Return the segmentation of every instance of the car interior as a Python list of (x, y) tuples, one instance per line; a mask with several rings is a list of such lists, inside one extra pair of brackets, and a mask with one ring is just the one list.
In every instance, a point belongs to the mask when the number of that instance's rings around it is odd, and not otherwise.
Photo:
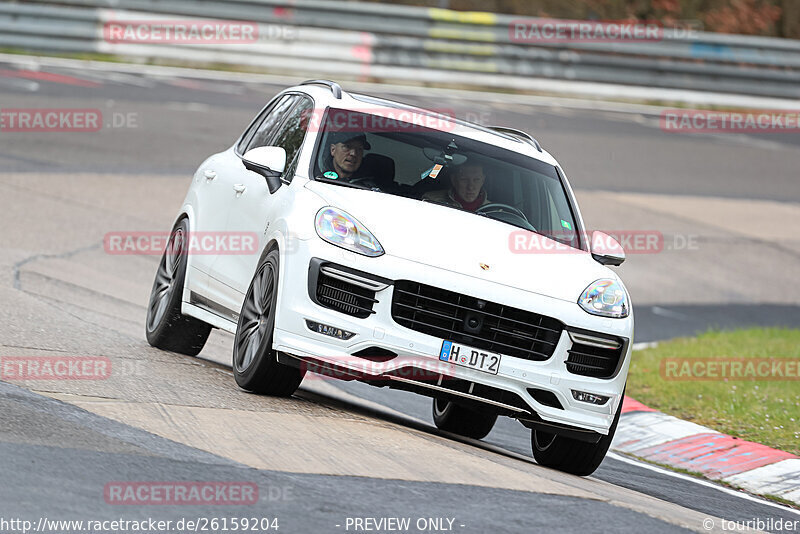
[[(556, 171), (552, 166), (488, 145), (439, 131), (418, 131), (388, 131), (366, 132), (371, 149), (365, 151), (360, 169), (346, 182), (351, 185), (420, 200), (427, 192), (451, 189), (450, 178), (459, 164), (468, 163), (482, 165), (486, 178), (484, 186), (488, 200), (495, 208), (489, 213), (480, 213), (522, 228), (545, 234), (567, 243), (575, 241), (571, 231), (575, 228), (572, 213)], [(316, 179), (328, 181), (322, 174), (333, 167), (328, 142), (333, 132), (325, 131), (317, 155), (314, 175)], [(436, 163), (443, 163), (441, 169), (434, 178), (429, 173)]]

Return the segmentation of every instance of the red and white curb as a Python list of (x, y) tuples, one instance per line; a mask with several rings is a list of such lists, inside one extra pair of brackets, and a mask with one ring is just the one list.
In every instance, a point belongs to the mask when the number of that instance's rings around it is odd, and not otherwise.
[(613, 450), (654, 462), (698, 473), (709, 479), (723, 481), (756, 494), (776, 496), (800, 505), (800, 457), (759, 444), (735, 438), (654, 410), (630, 398), (625, 396), (622, 414), (612, 446)]

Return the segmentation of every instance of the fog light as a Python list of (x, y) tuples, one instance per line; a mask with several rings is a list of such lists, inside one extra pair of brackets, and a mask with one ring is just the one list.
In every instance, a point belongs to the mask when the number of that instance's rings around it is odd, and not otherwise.
[(596, 405), (602, 405), (606, 403), (610, 398), (606, 396), (602, 396), (580, 391), (572, 390), (572, 394), (574, 399), (581, 402), (584, 402)]
[(347, 340), (353, 337), (356, 334), (342, 329), (308, 320), (306, 320), (307, 327), (314, 332), (336, 338), (336, 339)]

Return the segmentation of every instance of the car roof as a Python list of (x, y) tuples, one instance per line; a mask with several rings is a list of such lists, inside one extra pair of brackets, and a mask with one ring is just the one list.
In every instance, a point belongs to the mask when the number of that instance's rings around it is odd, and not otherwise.
[(338, 84), (325, 80), (313, 80), (287, 89), (286, 91), (298, 91), (306, 93), (325, 108), (329, 107), (369, 112), (365, 106), (379, 106), (418, 113), (434, 118), (455, 134), (529, 156), (546, 163), (557, 166), (557, 161), (539, 145), (538, 141), (526, 133), (512, 128), (498, 127), (489, 127), (457, 118), (452, 114), (446, 114), (388, 99), (359, 93), (352, 93), (342, 90)]

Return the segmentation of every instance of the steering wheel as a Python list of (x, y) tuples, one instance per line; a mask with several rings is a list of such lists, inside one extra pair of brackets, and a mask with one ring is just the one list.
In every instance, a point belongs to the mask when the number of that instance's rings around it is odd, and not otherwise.
[(528, 226), (530, 230), (537, 231), (528, 220), (524, 213), (519, 209), (510, 205), (502, 203), (490, 203), (480, 206), (476, 211), (477, 214), (489, 215), (489, 212), (496, 212), (504, 214), (509, 214), (519, 218)]
[(500, 203), (491, 203), (480, 206), (476, 211), (476, 213), (480, 213), (493, 210), (500, 211), (507, 210), (512, 212), (528, 222), (527, 218), (523, 212), (517, 208), (506, 204)]
[(374, 176), (370, 176), (369, 175), (355, 178), (348, 181), (348, 183), (365, 187), (372, 189), (381, 189), (379, 185), (378, 185)]

